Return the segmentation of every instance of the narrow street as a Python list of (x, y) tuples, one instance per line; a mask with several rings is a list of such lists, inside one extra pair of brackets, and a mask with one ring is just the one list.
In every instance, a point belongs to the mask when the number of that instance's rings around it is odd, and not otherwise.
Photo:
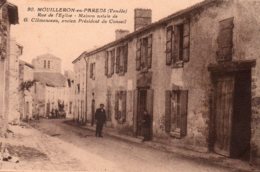
[[(20, 132), (27, 133), (27, 141), (29, 138), (28, 146), (32, 145), (34, 141), (37, 149), (42, 152), (45, 156), (37, 162), (37, 158), (26, 165), (21, 159), (20, 165), (15, 169), (24, 170), (68, 170), (72, 171), (76, 170), (91, 171), (148, 171), (174, 171), (191, 172), (189, 171), (198, 172), (214, 172), (235, 171), (235, 170), (219, 167), (197, 160), (191, 160), (169, 153), (159, 151), (140, 145), (133, 144), (118, 140), (105, 135), (104, 138), (98, 138), (94, 137), (94, 133), (90, 131), (66, 124), (63, 120), (57, 120), (59, 119), (51, 120), (41, 119), (40, 122), (32, 122), (31, 125), (35, 128), (28, 127), (19, 129)], [(13, 140), (20, 139), (26, 139), (26, 137), (20, 138), (19, 137)]]

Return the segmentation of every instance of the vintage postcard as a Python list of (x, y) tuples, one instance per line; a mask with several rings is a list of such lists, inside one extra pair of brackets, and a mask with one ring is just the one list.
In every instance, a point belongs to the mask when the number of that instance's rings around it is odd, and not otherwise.
[(64, 171), (115, 172), (205, 172), (260, 171), (260, 0), (85, 0), (0, 0), (0, 171)]

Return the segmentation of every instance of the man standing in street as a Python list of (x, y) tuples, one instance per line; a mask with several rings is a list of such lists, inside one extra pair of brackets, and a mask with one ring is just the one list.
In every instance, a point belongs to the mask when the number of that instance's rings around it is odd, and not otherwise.
[(102, 134), (102, 132), (103, 126), (106, 121), (106, 113), (104, 108), (104, 104), (100, 104), (100, 108), (97, 109), (95, 114), (96, 126), (96, 137), (103, 137)]

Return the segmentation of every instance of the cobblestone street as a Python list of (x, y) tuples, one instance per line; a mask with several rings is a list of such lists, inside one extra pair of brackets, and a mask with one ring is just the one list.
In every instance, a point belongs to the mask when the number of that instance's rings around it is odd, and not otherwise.
[(10, 128), (14, 133), (14, 137), (6, 140), (10, 153), (14, 154), (20, 158), (20, 162), (16, 164), (9, 162), (4, 162), (0, 165), (2, 170), (31, 170), (36, 171), (40, 170), (75, 171), (138, 171), (179, 171), (208, 172), (206, 171), (214, 172), (237, 171), (230, 169), (216, 166), (202, 161), (187, 159), (171, 153), (163, 152), (140, 145), (133, 145), (129, 143), (112, 138), (106, 135), (102, 139), (94, 137), (94, 133), (90, 131), (78, 128), (68, 125), (61, 120), (47, 120), (43, 119), (38, 122), (33, 122), (30, 124), (34, 127), (27, 126), (23, 127), (19, 126), (13, 126)]

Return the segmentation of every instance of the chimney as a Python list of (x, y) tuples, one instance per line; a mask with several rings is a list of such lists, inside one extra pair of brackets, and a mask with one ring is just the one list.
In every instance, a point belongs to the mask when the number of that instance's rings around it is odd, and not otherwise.
[(128, 34), (131, 33), (127, 30), (117, 29), (115, 32), (116, 40), (118, 40), (124, 37)]
[(143, 9), (137, 8), (139, 9), (135, 9), (134, 21), (135, 23), (134, 22), (134, 27), (135, 31), (150, 24), (151, 24), (152, 20), (152, 10), (150, 9)]

